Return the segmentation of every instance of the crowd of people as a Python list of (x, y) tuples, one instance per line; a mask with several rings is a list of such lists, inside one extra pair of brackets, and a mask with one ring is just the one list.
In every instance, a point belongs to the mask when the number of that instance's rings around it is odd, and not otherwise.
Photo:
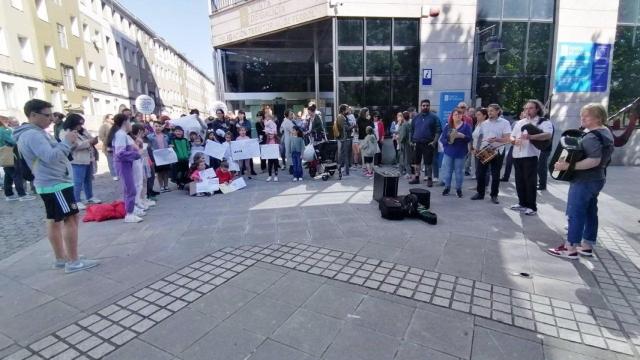
[[(106, 115), (96, 138), (86, 130), (83, 115), (53, 113), (51, 104), (34, 98), (25, 104), (24, 111), (29, 121), (21, 126), (0, 115), (0, 149), (12, 148), (14, 166), (4, 166), (5, 180), (3, 187), (7, 201), (28, 201), (36, 198), (25, 191), (26, 180), (31, 182), (32, 191), (43, 199), (48, 220), (48, 236), (56, 257), (56, 266), (72, 272), (95, 266), (97, 261), (77, 257), (78, 212), (88, 205), (101, 203), (92, 190), (100, 154), (106, 158), (111, 178), (120, 182), (126, 211), (125, 223), (139, 223), (162, 192), (186, 189), (194, 196), (207, 196), (212, 194), (193, 191), (193, 185), (203, 180), (202, 175), (207, 168), (213, 168), (221, 184), (228, 184), (238, 177), (257, 175), (253, 160), (233, 161), (229, 149), (222, 160), (203, 153), (206, 140), (222, 143), (257, 138), (260, 144), (279, 144), (281, 159), (260, 160), (260, 170), (268, 174), (266, 181), (278, 182), (279, 171), (288, 171), (292, 181), (303, 181), (302, 154), (306, 145), (326, 141), (329, 136), (338, 143), (338, 154), (335, 160), (348, 177), (350, 170), (362, 169), (363, 176), (372, 177), (375, 167), (382, 164), (386, 131), (392, 139), (394, 164), (412, 185), (420, 184), (421, 171), (427, 187), (443, 185), (442, 196), (450, 195), (453, 185), (457, 197), (463, 197), (463, 183), (473, 167), (475, 182), (473, 200), (483, 200), (488, 186), (491, 203), (498, 204), (500, 182), (507, 180), (513, 163), (518, 201), (511, 209), (530, 216), (537, 214), (536, 192), (546, 187), (546, 170), (551, 147), (540, 149), (533, 142), (553, 139), (554, 126), (546, 116), (543, 104), (535, 99), (527, 101), (518, 120), (512, 124), (502, 117), (502, 108), (497, 104), (490, 104), (487, 108), (471, 109), (461, 102), (444, 121), (431, 111), (430, 100), (422, 100), (419, 113), (412, 108), (398, 114), (387, 130), (380, 113), (363, 108), (356, 113), (346, 104), (340, 105), (332, 127), (328, 128), (313, 102), (301, 114), (286, 110), (282, 119), (278, 119), (268, 105), (257, 113), (254, 126), (242, 110), (226, 113), (220, 108), (213, 117), (202, 120), (197, 109), (190, 112), (201, 126), (189, 129), (173, 125), (169, 117), (137, 114), (126, 108), (114, 115)], [(602, 136), (584, 136), (586, 159), (571, 165), (579, 174), (571, 184), (566, 212), (569, 232), (567, 243), (548, 251), (553, 255), (573, 259), (579, 255), (590, 256), (597, 232), (597, 197), (605, 182), (605, 169), (612, 152), (613, 136), (605, 125), (606, 111), (601, 105), (591, 104), (581, 110), (582, 128)], [(168, 165), (155, 165), (153, 150), (172, 148), (179, 161)], [(554, 165), (559, 171), (570, 166), (561, 159)], [(487, 151), (493, 155), (485, 159), (479, 155)], [(46, 131), (54, 123), (52, 136)], [(530, 125), (540, 131), (529, 133)]]

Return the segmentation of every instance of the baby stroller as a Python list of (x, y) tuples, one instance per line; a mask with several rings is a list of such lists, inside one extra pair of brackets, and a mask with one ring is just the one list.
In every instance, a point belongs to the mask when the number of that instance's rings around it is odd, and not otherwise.
[(315, 159), (307, 163), (307, 166), (309, 170), (309, 175), (313, 178), (322, 178), (323, 181), (327, 181), (331, 177), (338, 171), (338, 180), (342, 179), (342, 172), (335, 160), (338, 149), (338, 142), (334, 140), (325, 140), (314, 145), (315, 155)]

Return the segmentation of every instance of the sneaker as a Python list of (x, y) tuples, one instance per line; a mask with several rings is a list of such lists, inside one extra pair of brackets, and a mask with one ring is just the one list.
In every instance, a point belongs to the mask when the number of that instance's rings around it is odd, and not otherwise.
[(495, 204), (499, 204), (500, 203), (497, 196), (492, 196), (491, 198), (491, 202)]
[(412, 180), (407, 183), (413, 185), (415, 184), (419, 184), (420, 183), (419, 178), (415, 177), (417, 178), (415, 178)]
[(140, 217), (146, 215), (146, 212), (140, 208), (136, 206), (134, 209), (134, 210), (133, 214)]
[(102, 200), (98, 199), (99, 198), (92, 197), (91, 199), (87, 200), (87, 204), (98, 204), (102, 203)]
[(26, 195), (18, 198), (18, 200), (22, 202), (23, 201), (30, 201), (36, 199), (36, 197), (32, 195)]
[(160, 189), (160, 192), (163, 193), (170, 192), (170, 191), (168, 187), (164, 187)]
[(138, 223), (142, 221), (143, 221), (143, 219), (135, 214), (135, 211), (134, 213), (126, 215), (124, 221), (126, 223)]
[[(365, 173), (365, 176), (368, 177), (373, 177), (374, 175), (374, 173), (372, 172), (369, 172)], [(410, 184), (413, 182), (409, 182)], [(419, 184), (419, 181), (418, 182)]]
[(257, 176), (256, 172), (255, 171), (251, 171), (250, 174), (253, 176)]
[(578, 253), (577, 251), (572, 253), (570, 253), (567, 249), (564, 244), (555, 248), (547, 249), (547, 253), (548, 253), (553, 256), (574, 260), (578, 259)]
[(114, 181), (118, 181), (119, 179), (119, 177), (118, 176), (114, 176), (113, 179)]
[(271, 176), (267, 177), (266, 181), (269, 182), (272, 180)]
[(98, 265), (100, 263), (99, 262), (95, 260), (83, 259), (78, 259), (78, 260), (71, 262), (67, 262), (65, 265), (65, 273), (71, 273), (92, 268)]
[(156, 202), (150, 199), (147, 199), (142, 202), (148, 207), (151, 207), (156, 205)]
[(150, 196), (148, 197), (155, 197), (161, 194), (159, 193), (161, 192), (154, 191), (152, 190), (149, 194)]
[(510, 206), (510, 209), (514, 211), (523, 212), (526, 210), (527, 210), (527, 208), (522, 206), (518, 204), (513, 204), (515, 205)]
[(469, 199), (474, 200), (480, 200), (484, 199), (484, 195), (482, 195), (478, 193), (477, 193)]
[(276, 176), (274, 176), (273, 180), (274, 182), (278, 182), (278, 177)]
[(5, 200), (8, 202), (12, 201), (16, 201), (18, 200), (18, 196), (16, 195), (11, 195), (13, 196), (9, 196), (5, 197)]
[(593, 250), (592, 248), (588, 249), (582, 248), (584, 247), (578, 246), (577, 249), (578, 254), (587, 257), (593, 257)]
[(198, 193), (194, 196), (199, 197), (204, 197), (205, 195), (205, 193), (201, 192), (199, 193)]
[(450, 188), (447, 187), (443, 190), (442, 195), (444, 196), (448, 196), (450, 192)]
[(460, 198), (464, 197), (463, 196), (462, 191), (461, 189), (457, 189), (456, 192), (457, 196)]
[(292, 178), (294, 179), (291, 181), (296, 182), (299, 180), (297, 178)]
[(524, 214), (529, 216), (533, 216), (537, 214), (538, 213), (534, 210), (529, 208), (527, 208), (524, 210)]
[(139, 200), (135, 202), (135, 207), (145, 211), (148, 210), (149, 207), (142, 201), (144, 200)]
[(84, 210), (86, 209), (86, 205), (81, 202), (78, 202), (76, 203), (78, 210)]
[(427, 187), (432, 187), (433, 185), (433, 180), (431, 178), (427, 178)]
[(298, 178), (298, 181), (301, 182), (303, 181), (303, 178), (299, 177), (301, 178)]

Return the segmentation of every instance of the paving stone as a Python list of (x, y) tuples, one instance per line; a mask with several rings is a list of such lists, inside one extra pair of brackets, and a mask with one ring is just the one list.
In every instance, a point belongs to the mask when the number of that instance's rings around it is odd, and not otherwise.
[(606, 342), (610, 350), (627, 354), (632, 355), (634, 354), (632, 349), (630, 345), (626, 342), (619, 341), (608, 339), (606, 339)]
[(469, 303), (471, 302), (471, 296), (466, 294), (461, 294), (463, 293), (456, 292), (453, 297), (454, 299), (454, 300), (462, 302)]
[(495, 310), (506, 313), (510, 314), (511, 312), (511, 306), (503, 303), (497, 302), (492, 302), (492, 308)]
[(513, 307), (512, 309), (512, 313), (515, 315), (513, 316), (517, 316), (529, 319), (533, 319), (533, 312), (530, 310), (517, 307)]
[(482, 306), (487, 308), (491, 308), (492, 304), (490, 300), (482, 298), (474, 297), (473, 300), (473, 304), (476, 305)]
[(590, 315), (581, 313), (574, 313), (574, 316), (577, 321), (580, 322), (591, 324), (596, 324), (596, 321), (594, 317)]
[(143, 319), (144, 318), (139, 315), (135, 314), (130, 315), (130, 316), (119, 322), (119, 324), (126, 327), (130, 327), (134, 325)]
[(50, 335), (30, 345), (30, 348), (37, 352), (42, 350), (43, 349), (48, 347), (57, 342), (57, 339), (53, 336)]
[(110, 315), (109, 318), (111, 320), (117, 322), (123, 319), (131, 314), (131, 311), (123, 309), (120, 310)]
[(188, 304), (187, 302), (181, 300), (177, 300), (173, 302), (166, 307), (169, 310), (175, 312), (179, 310)]
[(90, 351), (89, 352), (88, 354), (94, 358), (101, 358), (105, 356), (107, 354), (115, 349), (115, 347), (109, 344), (105, 343), (104, 343)]
[(112, 324), (110, 321), (103, 319), (95, 323), (88, 327), (88, 330), (93, 331), (91, 332), (97, 333), (106, 328)]
[(511, 314), (493, 310), (492, 313), (491, 318), (494, 320), (511, 325), (512, 323), (512, 319)]
[(558, 327), (572, 330), (576, 331), (578, 330), (578, 326), (576, 322), (571, 320), (560, 318), (556, 318), (556, 322)]
[(589, 324), (582, 323), (578, 323), (578, 326), (581, 332), (587, 334), (599, 336), (602, 336), (598, 326)]
[(431, 286), (435, 286), (437, 282), (435, 279), (427, 277), (423, 277), (420, 282), (423, 284)]
[(562, 339), (575, 342), (579, 342), (578, 343), (582, 341), (581, 339), (580, 332), (567, 329), (563, 328), (558, 328), (559, 337)]
[(551, 336), (558, 337), (558, 330), (555, 326), (539, 322), (536, 322), (536, 330), (541, 333), (547, 335)]
[(62, 342), (57, 342), (44, 349), (39, 351), (39, 354), (46, 358), (50, 358), (62, 352), (67, 349), (68, 349), (68, 345)]
[(470, 308), (471, 305), (468, 303), (466, 303), (458, 301), (453, 301), (451, 305), (451, 307), (452, 309), (464, 312), (469, 312)]
[(409, 341), (461, 358), (469, 358), (471, 351), (472, 338), (473, 318), (472, 316), (459, 313), (459, 316), (451, 316), (452, 311), (448, 310), (434, 308), (432, 311), (416, 310), (410, 325), (406, 333), (406, 337)]
[(136, 335), (135, 333), (129, 330), (126, 330), (113, 337), (111, 340), (114, 344), (121, 345), (122, 345), (127, 342), (134, 338)]
[(364, 283), (364, 286), (369, 288), (376, 289), (381, 285), (381, 283), (380, 281), (368, 280)]
[(496, 293), (494, 293), (492, 297), (494, 301), (503, 302), (501, 303), (509, 304), (511, 303), (511, 299), (509, 296)]
[(102, 343), (103, 343), (103, 340), (102, 340), (97, 337), (93, 336), (89, 338), (76, 345), (76, 346), (79, 350), (83, 352), (87, 352)]
[(553, 310), (551, 306), (545, 305), (539, 303), (533, 302), (532, 305), (533, 310), (537, 312), (543, 313), (551, 315), (553, 314)]
[(109, 339), (114, 336), (123, 331), (125, 329), (115, 324), (114, 324), (97, 334), (104, 339)]
[(475, 289), (485, 290), (487, 291), (491, 291), (491, 284), (483, 283), (485, 282), (476, 281), (475, 284)]
[(476, 328), (474, 332), (473, 348), (472, 351), (474, 360), (510, 360), (514, 359), (527, 360), (544, 360), (544, 355), (542, 345), (532, 341), (528, 341), (515, 336), (484, 328)]
[(143, 319), (143, 320), (137, 323), (133, 326), (130, 328), (133, 330), (140, 333), (144, 332), (150, 328), (155, 325), (155, 322), (149, 319)]
[(80, 353), (75, 350), (75, 349), (70, 348), (52, 358), (52, 360), (66, 360), (77, 359), (80, 354)]
[(432, 303), (435, 305), (443, 307), (448, 307), (450, 303), (450, 299), (436, 296), (434, 294), (433, 300), (432, 298)]
[(553, 316), (537, 312), (534, 312), (534, 317), (537, 322), (540, 322), (552, 325), (556, 325), (555, 319)]
[(96, 322), (102, 319), (97, 315), (93, 314), (95, 315), (91, 315), (79, 321), (78, 324), (84, 327), (87, 327)]
[(303, 309), (299, 309), (273, 334), (272, 339), (310, 354), (318, 356), (322, 354), (331, 343), (341, 326), (342, 322), (333, 318)]
[(513, 320), (514, 320), (513, 324), (516, 326), (530, 330), (536, 331), (535, 330), (535, 323), (534, 321), (527, 318), (520, 317), (518, 316), (514, 316)]
[(428, 302), (430, 301), (431, 297), (431, 295), (426, 293), (418, 292), (417, 291), (414, 295), (414, 299), (419, 301)]
[(452, 295), (452, 293), (450, 290), (446, 290), (438, 288), (437, 288), (435, 292), (435, 295), (441, 297), (449, 299)]
[(584, 343), (588, 345), (597, 347), (607, 349), (607, 346), (605, 341), (603, 337), (597, 336), (582, 333), (582, 339)]
[(403, 288), (398, 288), (398, 290), (396, 292), (397, 295), (405, 297), (412, 297), (414, 291), (409, 289)]
[(84, 330), (80, 330), (82, 331), (77, 332), (74, 334), (65, 339), (68, 342), (73, 345), (77, 344), (86, 339), (91, 335), (90, 333)]
[(553, 311), (555, 316), (562, 318), (573, 320), (575, 317), (573, 311), (559, 308), (554, 308)]
[(411, 319), (413, 313), (413, 309), (404, 305), (382, 299), (366, 296), (356, 310), (355, 315), (360, 317), (349, 319), (356, 325), (361, 326), (394, 337), (402, 337)]
[(442, 281), (439, 281), (437, 287), (440, 288), (448, 290), (453, 290), (454, 288), (454, 284), (450, 282), (444, 281), (440, 280)]

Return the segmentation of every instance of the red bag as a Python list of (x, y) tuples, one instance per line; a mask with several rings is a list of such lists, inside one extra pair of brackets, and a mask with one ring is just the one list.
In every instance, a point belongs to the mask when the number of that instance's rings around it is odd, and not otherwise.
[(83, 222), (97, 221), (98, 222), (114, 219), (122, 219), (126, 216), (125, 206), (123, 201), (117, 201), (110, 204), (98, 204), (87, 206), (86, 213), (83, 219)]

